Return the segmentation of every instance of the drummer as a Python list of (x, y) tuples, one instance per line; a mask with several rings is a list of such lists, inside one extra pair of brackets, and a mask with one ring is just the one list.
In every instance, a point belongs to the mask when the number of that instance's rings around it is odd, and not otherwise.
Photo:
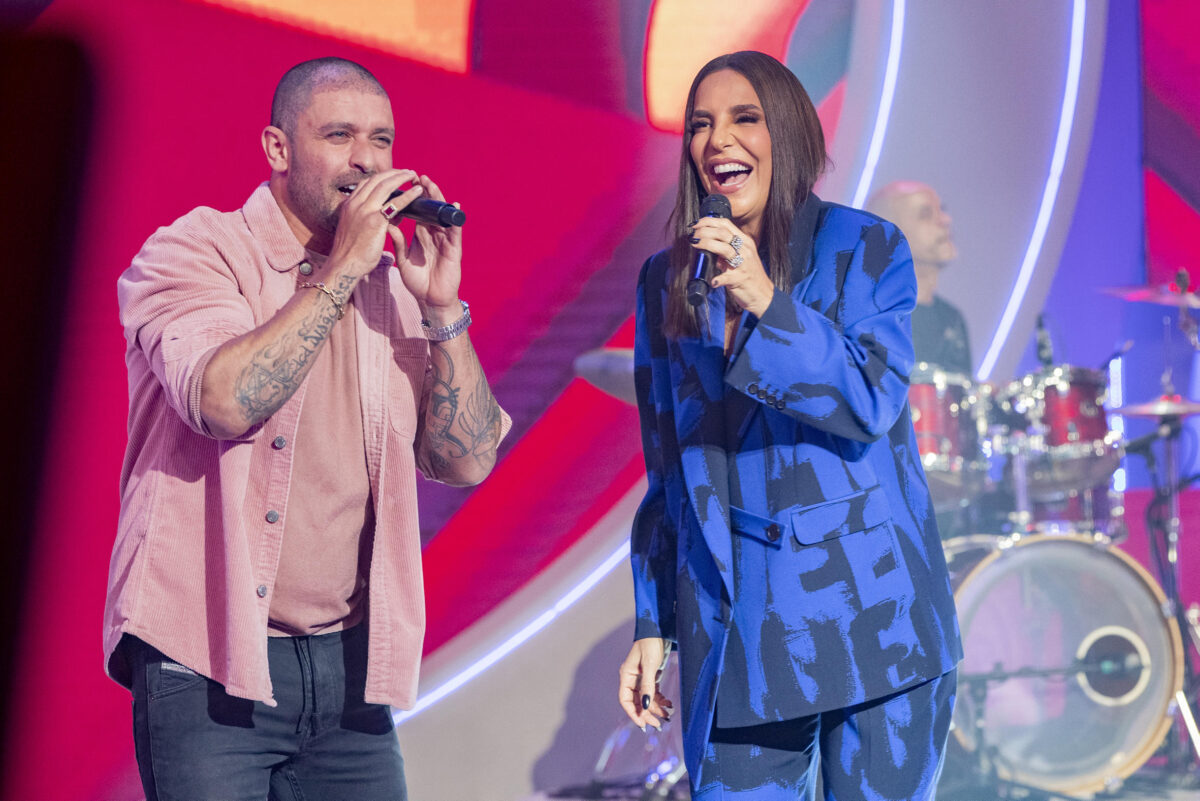
[(951, 217), (942, 206), (939, 196), (931, 186), (915, 181), (905, 180), (889, 183), (878, 190), (868, 199), (867, 210), (895, 223), (905, 235), (911, 250), (917, 282), (917, 304), (911, 317), (914, 348), (917, 362), (926, 362), (943, 370), (968, 376), (972, 373), (970, 346), (965, 319), (958, 309), (936, 293), (940, 273), (958, 254), (951, 235)]

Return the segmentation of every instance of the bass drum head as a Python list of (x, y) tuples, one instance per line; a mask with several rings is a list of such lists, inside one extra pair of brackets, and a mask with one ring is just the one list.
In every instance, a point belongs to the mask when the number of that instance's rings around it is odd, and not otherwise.
[(1136, 771), (1152, 754), (1170, 727), (1168, 708), (1183, 682), (1183, 649), (1177, 623), (1164, 615), (1167, 600), (1151, 576), (1121, 550), (1100, 548), (1090, 537), (1034, 536), (1020, 539), (966, 538), (964, 544), (946, 543), (954, 574), (955, 596), (966, 656), (961, 666), (953, 729), (957, 742), (975, 758), (982, 739), (989, 760), (1000, 777), (1053, 792), (1093, 794)]

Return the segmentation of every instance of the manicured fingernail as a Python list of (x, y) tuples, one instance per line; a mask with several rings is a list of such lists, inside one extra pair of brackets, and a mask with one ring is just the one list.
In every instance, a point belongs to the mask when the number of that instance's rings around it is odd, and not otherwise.
[(653, 726), (656, 730), (657, 731), (661, 733), (662, 729), (662, 728), (661, 724), (652, 724)]
[(698, 243), (700, 240), (696, 237), (692, 237), (690, 241), (693, 243)]
[(651, 699), (651, 695), (645, 694), (641, 696), (642, 710), (648, 710)]
[(641, 725), (639, 728), (644, 734), (646, 729), (645, 725)]
[(696, 226), (698, 222), (698, 218), (689, 223), (687, 227), (691, 228)]

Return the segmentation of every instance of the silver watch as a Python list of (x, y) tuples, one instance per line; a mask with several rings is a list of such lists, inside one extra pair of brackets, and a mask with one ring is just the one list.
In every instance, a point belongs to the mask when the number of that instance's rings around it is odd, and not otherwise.
[(460, 300), (463, 312), (462, 316), (450, 324), (439, 327), (432, 327), (428, 321), (423, 319), (421, 322), (425, 336), (429, 341), (440, 342), (449, 340), (463, 333), (471, 323), (471, 318), (468, 304), (464, 301)]

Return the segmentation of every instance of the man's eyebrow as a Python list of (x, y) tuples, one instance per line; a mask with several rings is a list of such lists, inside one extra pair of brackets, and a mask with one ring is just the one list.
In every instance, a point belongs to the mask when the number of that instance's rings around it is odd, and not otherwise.
[[(359, 131), (358, 127), (352, 123), (344, 121), (332, 121), (318, 128), (318, 133), (326, 133), (337, 130), (343, 130)], [(394, 138), (396, 130), (392, 127), (379, 127), (371, 131), (372, 135), (384, 134)]]

